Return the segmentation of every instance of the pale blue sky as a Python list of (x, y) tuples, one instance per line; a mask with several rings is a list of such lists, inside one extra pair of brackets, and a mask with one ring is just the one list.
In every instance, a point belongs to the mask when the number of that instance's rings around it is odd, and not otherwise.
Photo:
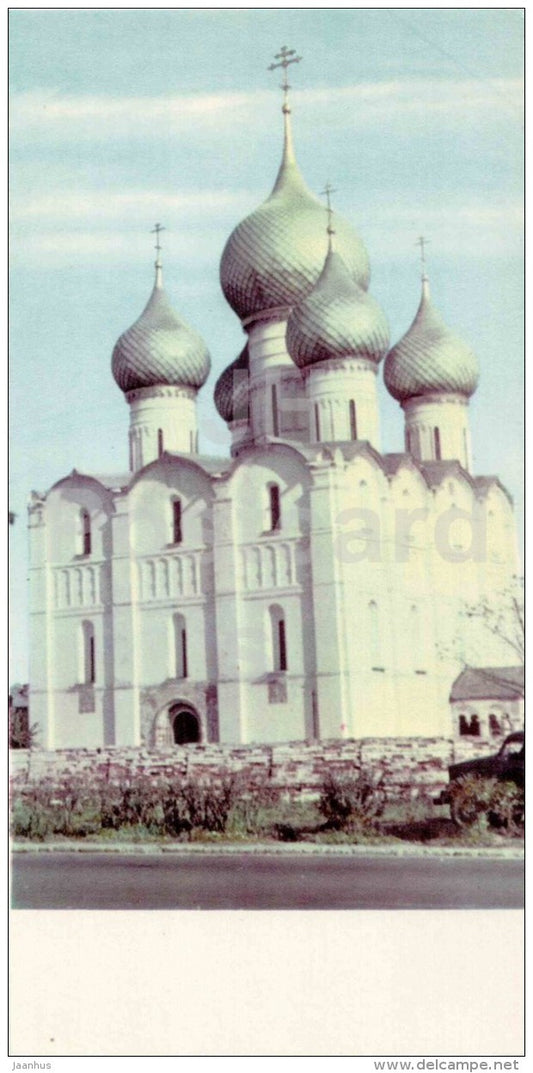
[[(328, 178), (337, 189), (335, 205), (355, 225), (367, 245), (373, 270), (371, 290), (387, 313), (394, 342), (409, 325), (420, 299), (416, 236), (429, 237), (428, 258), (434, 301), (447, 321), (472, 343), (481, 364), (481, 383), (471, 408), (475, 472), (496, 473), (521, 501), (522, 417), (522, 11), (462, 9), (96, 10), (12, 10), (10, 17), (11, 219), (11, 508), (19, 515), (12, 531), (13, 680), (26, 680), (26, 499), (31, 488), (44, 490), (72, 468), (96, 473), (126, 470), (128, 409), (110, 374), (111, 351), (120, 332), (138, 317), (151, 290), (154, 258), (150, 230), (158, 219), (168, 228), (163, 237), (166, 288), (176, 309), (203, 334), (213, 357), (213, 372), (201, 395), (202, 449), (209, 453), (226, 453), (229, 438), (210, 401), (216, 377), (243, 347), (242, 328), (220, 293), (217, 265), (226, 239), (235, 224), (270, 193), (279, 162), (282, 132), (278, 78), (266, 69), (282, 43), (304, 56), (292, 75), (295, 142), (300, 166), (311, 188), (319, 192)], [(380, 384), (383, 445), (386, 450), (402, 449), (402, 413)]]

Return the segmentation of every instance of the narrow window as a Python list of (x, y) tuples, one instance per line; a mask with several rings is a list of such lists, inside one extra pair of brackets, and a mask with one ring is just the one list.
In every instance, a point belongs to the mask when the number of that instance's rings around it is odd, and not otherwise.
[(459, 733), (462, 737), (468, 735), (469, 731), (469, 722), (467, 718), (463, 713), (459, 717)]
[(164, 445), (163, 430), (159, 428), (157, 433), (158, 449), (158, 457), (161, 457), (164, 451)]
[(173, 543), (177, 544), (182, 542), (182, 505), (180, 499), (174, 499), (172, 505), (173, 516), (172, 521)]
[(286, 640), (285, 623), (283, 619), (281, 619), (278, 624), (279, 644), (279, 671), (287, 671), (287, 655)]
[(272, 414), (273, 432), (274, 436), (279, 437), (279, 423), (278, 410), (277, 393), (277, 389), (276, 385), (272, 385), (271, 391), (272, 409)]
[(93, 684), (96, 680), (96, 655), (95, 644), (94, 627), (92, 623), (88, 621), (83, 621), (82, 626), (83, 664), (82, 671), (83, 681), (85, 685)]
[(270, 530), (273, 531), (281, 529), (281, 515), (280, 492), (279, 485), (273, 484), (269, 486), (269, 501), (270, 523)]
[(88, 555), (91, 553), (91, 522), (89, 512), (86, 510), (82, 510), (81, 513), (82, 547), (82, 555)]
[(274, 605), (270, 607), (271, 630), (272, 636), (272, 654), (273, 670), (276, 672), (286, 671), (288, 668), (288, 659), (286, 629), (284, 613), (281, 607)]
[(174, 639), (174, 656), (175, 674), (176, 678), (188, 678), (187, 636), (185, 618), (180, 614), (173, 615)]
[(352, 440), (357, 440), (357, 429), (356, 410), (356, 406), (354, 400), (350, 400), (349, 405), (350, 429), (350, 435)]
[(441, 447), (440, 432), (439, 428), (435, 427), (434, 430), (434, 449), (435, 459), (439, 461), (441, 460)]
[(320, 429), (320, 423), (319, 406), (315, 403), (314, 408), (315, 420), (316, 438), (319, 442), (321, 438)]
[(489, 727), (491, 736), (496, 737), (500, 736), (502, 732), (500, 722), (498, 718), (494, 713), (489, 713)]

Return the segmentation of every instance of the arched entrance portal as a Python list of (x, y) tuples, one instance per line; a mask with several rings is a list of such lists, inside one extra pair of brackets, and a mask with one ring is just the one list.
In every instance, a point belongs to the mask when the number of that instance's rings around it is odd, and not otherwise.
[(182, 703), (176, 703), (169, 708), (169, 718), (172, 729), (174, 743), (180, 745), (199, 742), (201, 738), (199, 718), (193, 709)]

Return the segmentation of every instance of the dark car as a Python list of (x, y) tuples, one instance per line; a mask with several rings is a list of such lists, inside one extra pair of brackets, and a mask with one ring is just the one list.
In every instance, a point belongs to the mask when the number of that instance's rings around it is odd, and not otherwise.
[(482, 757), (449, 765), (449, 787), (441, 794), (440, 801), (450, 803), (452, 816), (455, 822), (462, 825), (466, 822), (458, 802), (458, 795), (454, 793), (454, 789), (466, 776), (473, 776), (505, 782), (514, 783), (519, 789), (524, 789), (524, 731), (517, 731), (507, 736), (498, 753), (486, 757)]

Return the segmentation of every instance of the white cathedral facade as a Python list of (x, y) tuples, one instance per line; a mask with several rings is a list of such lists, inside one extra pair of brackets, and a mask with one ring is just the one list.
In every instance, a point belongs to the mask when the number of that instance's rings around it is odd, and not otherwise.
[[(231, 458), (201, 455), (195, 401), (210, 372), (206, 343), (172, 309), (164, 289), (159, 249), (153, 290), (143, 314), (114, 346), (112, 372), (129, 408), (129, 473), (105, 478), (73, 471), (44, 494), (32, 493), (29, 509), (31, 600), (30, 708), (42, 747), (167, 746), (189, 742), (245, 743), (397, 736), (451, 736), (450, 691), (465, 664), (500, 667), (510, 661), (504, 642), (464, 610), (484, 598), (502, 602), (518, 571), (512, 503), (498, 479), (472, 474), (468, 406), (479, 379), (476, 359), (466, 344), (447, 327), (434, 307), (424, 271), (419, 308), (408, 332), (391, 350), (386, 317), (368, 291), (369, 265), (366, 250), (354, 229), (311, 194), (297, 166), (292, 143), (290, 109), (285, 96), (283, 157), (272, 193), (228, 238), (221, 260), (221, 288), (248, 336), (245, 348), (215, 383), (215, 403), (232, 436)], [(382, 359), (386, 386), (404, 412), (405, 452), (381, 454), (376, 383)]]

